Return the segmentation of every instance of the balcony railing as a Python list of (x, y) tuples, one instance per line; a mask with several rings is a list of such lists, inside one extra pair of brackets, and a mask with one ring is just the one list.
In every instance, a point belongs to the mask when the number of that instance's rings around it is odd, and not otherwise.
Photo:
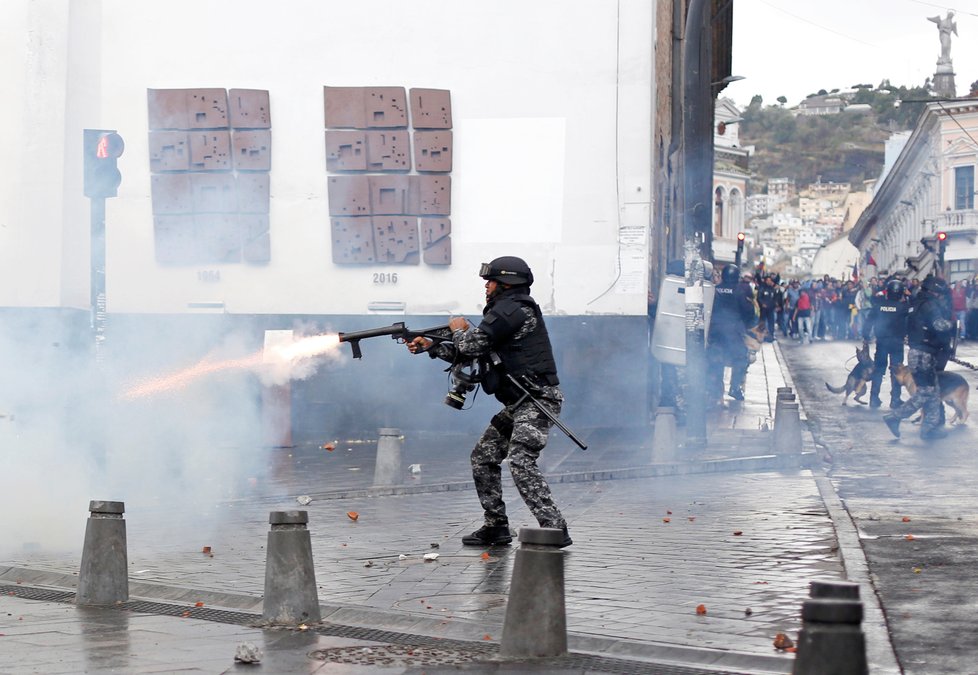
[(939, 214), (935, 221), (936, 230), (952, 231), (973, 230), (978, 230), (978, 211), (974, 210), (960, 210), (956, 211), (947, 211)]

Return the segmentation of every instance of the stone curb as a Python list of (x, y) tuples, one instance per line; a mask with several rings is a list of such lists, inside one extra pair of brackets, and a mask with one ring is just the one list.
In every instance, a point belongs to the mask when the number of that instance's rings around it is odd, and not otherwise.
[[(640, 642), (632, 640), (603, 638), (569, 630), (568, 643), (570, 652), (660, 664), (666, 662), (681, 666), (700, 666), (762, 674), (791, 672), (793, 658), (788, 655), (762, 655), (717, 649), (690, 647), (652, 641)], [(458, 618), (454, 619), (417, 617), (406, 613), (351, 605), (321, 604), (322, 622), (357, 628), (389, 630), (422, 636), (484, 643), (485, 634), (492, 635), (495, 642), (502, 634), (502, 624)], [(130, 580), (130, 599), (193, 605), (199, 601), (209, 608), (255, 612), (256, 624), (261, 618), (262, 598), (257, 596), (227, 593)], [(75, 591), (78, 579), (77, 574), (17, 567), (0, 568), (0, 581), (21, 586), (67, 591)]]
[[(545, 476), (550, 484), (566, 484), (584, 482), (731, 472), (749, 472), (806, 468), (811, 468), (816, 458), (815, 451), (806, 450), (799, 454), (782, 455), (770, 454), (736, 458), (657, 464), (638, 467), (629, 467), (549, 474)], [(309, 496), (316, 500), (330, 500), (373, 497), (398, 496), (469, 490), (475, 488), (472, 480), (401, 486), (388, 486), (321, 492), (310, 492)], [(761, 432), (751, 432), (761, 436), (765, 445), (768, 434)], [(507, 477), (503, 481), (509, 486), (513, 486), (511, 478)], [(765, 447), (759, 442), (758, 447)]]

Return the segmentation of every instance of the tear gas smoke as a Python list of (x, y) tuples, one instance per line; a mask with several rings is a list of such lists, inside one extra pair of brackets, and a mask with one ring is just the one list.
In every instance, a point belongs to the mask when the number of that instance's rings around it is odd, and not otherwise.
[(131, 400), (166, 392), (172, 392), (189, 386), (205, 376), (226, 371), (240, 370), (255, 371), (264, 385), (282, 385), (294, 379), (304, 379), (314, 373), (321, 362), (317, 357), (322, 357), (336, 350), (339, 345), (338, 337), (335, 333), (300, 338), (287, 345), (277, 345), (241, 358), (216, 360), (205, 359), (192, 366), (167, 375), (151, 377), (129, 387), (120, 397), (124, 400)]
[[(91, 333), (78, 326), (68, 330), (62, 318), (25, 312), (23, 319), (7, 318), (0, 327), (0, 420), (0, 509), (9, 516), (0, 521), (0, 559), (43, 560), (48, 554), (80, 553), (90, 499), (123, 500), (127, 518), (161, 541), (181, 541), (195, 549), (220, 527), (228, 504), (268, 494), (274, 482), (274, 449), (263, 447), (261, 387), (307, 378), (325, 364), (346, 362), (335, 334), (312, 335), (274, 349), (256, 350), (254, 331), (230, 332), (226, 323), (185, 323), (171, 320), (118, 320), (113, 329), (106, 358), (100, 367), (92, 356)], [(163, 374), (140, 378), (134, 374), (154, 372)]]

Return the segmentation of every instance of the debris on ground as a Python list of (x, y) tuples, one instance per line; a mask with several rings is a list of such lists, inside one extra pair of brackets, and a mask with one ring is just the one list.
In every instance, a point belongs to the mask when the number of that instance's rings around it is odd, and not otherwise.
[(206, 555), (211, 554), (212, 552), (211, 546), (206, 546), (206, 545), (202, 547), (202, 551), (201, 552)]
[(422, 464), (412, 464), (408, 466), (409, 470), (412, 474), (419, 474), (421, 471)]
[(306, 495), (302, 495), (298, 497), (297, 496), (296, 500), (299, 504), (304, 506), (309, 504), (314, 500), (310, 496)]
[(695, 610), (697, 615), (704, 615), (708, 612), (707, 611), (705, 604), (701, 604), (697, 605), (696, 610)]
[(779, 650), (785, 650), (794, 647), (794, 642), (790, 637), (783, 633), (777, 633), (773, 643), (774, 647)]
[(347, 515), (352, 521), (357, 521), (359, 517), (359, 513), (355, 511), (349, 511), (348, 513), (347, 511)]
[(369, 560), (364, 563), (364, 567), (366, 567), (368, 568), (373, 566), (374, 564), (372, 560)]
[(427, 562), (434, 561), (438, 559), (439, 555), (438, 553), (427, 553), (422, 556), (423, 561)]

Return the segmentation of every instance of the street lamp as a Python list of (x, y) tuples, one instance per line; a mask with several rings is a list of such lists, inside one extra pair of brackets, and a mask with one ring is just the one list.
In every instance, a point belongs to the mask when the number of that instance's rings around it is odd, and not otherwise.
[(745, 76), (733, 75), (729, 75), (716, 82), (711, 82), (711, 86), (726, 85), (734, 82), (739, 81), (746, 79)]

